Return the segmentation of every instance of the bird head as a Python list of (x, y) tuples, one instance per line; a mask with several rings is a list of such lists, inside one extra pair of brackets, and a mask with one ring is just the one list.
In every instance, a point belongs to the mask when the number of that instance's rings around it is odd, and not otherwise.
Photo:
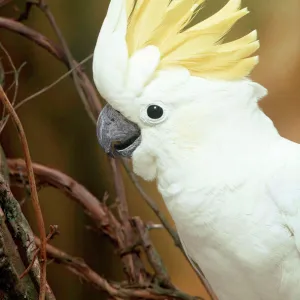
[(241, 0), (231, 0), (220, 10), (208, 18), (191, 26), (191, 22), (203, 5), (204, 0), (111, 0), (106, 17), (100, 31), (94, 53), (93, 66), (94, 81), (99, 92), (108, 103), (100, 114), (97, 126), (98, 139), (104, 150), (110, 155), (129, 157), (138, 149), (143, 141), (148, 139), (148, 144), (155, 143), (157, 148), (163, 143), (167, 132), (172, 141), (185, 137), (185, 141), (197, 139), (196, 129), (204, 115), (219, 103), (227, 103), (227, 108), (235, 98), (252, 99), (260, 99), (266, 94), (266, 90), (258, 84), (251, 81), (247, 77), (258, 62), (258, 56), (252, 56), (259, 47), (256, 30), (236, 40), (224, 43), (223, 38), (235, 23), (249, 12), (246, 8), (241, 9)]

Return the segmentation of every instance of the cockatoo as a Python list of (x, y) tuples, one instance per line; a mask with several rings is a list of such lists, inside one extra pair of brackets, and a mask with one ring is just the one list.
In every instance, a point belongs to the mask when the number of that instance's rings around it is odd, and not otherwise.
[(205, 0), (111, 0), (108, 11), (96, 43), (93, 62), (93, 78), (98, 91), (108, 103), (100, 114), (97, 126), (98, 139), (105, 152), (113, 156), (132, 157), (133, 171), (147, 181), (156, 179), (158, 188), (175, 223), (188, 255), (202, 270), (220, 300), (300, 300), (300, 146), (280, 136), (273, 123), (257, 104), (268, 93), (264, 87), (247, 78), (259, 60), (255, 53), (259, 46), (256, 30), (232, 42), (224, 42), (223, 38), (235, 23), (249, 12), (246, 8), (241, 9), (241, 0), (231, 0), (219, 11), (207, 19), (192, 26), (191, 22)]

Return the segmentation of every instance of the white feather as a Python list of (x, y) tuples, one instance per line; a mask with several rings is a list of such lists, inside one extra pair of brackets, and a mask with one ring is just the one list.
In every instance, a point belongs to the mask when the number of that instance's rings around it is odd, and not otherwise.
[(109, 7), (108, 12), (98, 37), (94, 53), (93, 64), (93, 77), (98, 90), (107, 101), (113, 101), (119, 98), (124, 91), (124, 87), (128, 62), (128, 53), (126, 41), (127, 21), (127, 16), (125, 2), (118, 0), (111, 0)]
[(127, 78), (126, 90), (133, 93), (133, 94), (137, 95), (141, 94), (147, 83), (151, 80), (154, 73), (160, 61), (160, 52), (158, 48), (154, 46), (148, 46), (135, 52), (131, 58), (130, 57), (129, 64)]

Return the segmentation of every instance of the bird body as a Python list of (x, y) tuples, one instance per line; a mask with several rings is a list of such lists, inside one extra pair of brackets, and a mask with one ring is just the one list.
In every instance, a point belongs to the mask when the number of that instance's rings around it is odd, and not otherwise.
[[(186, 152), (186, 159), (182, 158), (179, 166), (175, 155), (172, 159), (166, 150), (167, 159), (162, 158), (157, 177), (159, 189), (173, 218), (177, 228), (189, 255), (201, 268), (220, 300), (239, 299), (273, 299), (299, 299), (300, 295), (298, 285), (300, 278), (300, 259), (295, 236), (295, 229), (292, 221), (293, 215), (284, 206), (291, 201), (289, 193), (294, 193), (299, 200), (299, 182), (285, 192), (277, 194), (277, 189), (283, 188), (284, 181), (299, 179), (300, 164), (295, 162), (300, 160), (299, 147), (283, 140), (275, 134), (270, 140), (270, 134), (263, 131), (261, 124), (252, 124), (255, 130), (245, 131), (246, 136), (227, 136), (224, 126), (220, 133), (225, 138), (209, 146), (197, 149), (194, 155)], [(298, 202), (293, 208), (299, 221)], [(226, 138), (232, 138), (232, 142), (229, 146)], [(251, 139), (251, 134), (260, 138)], [(243, 129), (243, 125), (239, 122), (239, 128)]]
[[(164, 123), (159, 130), (159, 136), (153, 128), (141, 129), (143, 140), (133, 155), (133, 162), (136, 173), (149, 180), (149, 171), (155, 165), (158, 188), (176, 225), (177, 229), (191, 259), (199, 265), (220, 300), (238, 299), (253, 300), (300, 299), (300, 291), (298, 287), (300, 280), (300, 258), (296, 240), (297, 228), (300, 224), (299, 208), (300, 204), (300, 146), (281, 137), (270, 120), (260, 109), (255, 98), (249, 99), (245, 97), (239, 98), (241, 92), (236, 94), (235, 102), (231, 97), (227, 103), (223, 94), (221, 99), (207, 98), (208, 104), (200, 97), (173, 116), (174, 122)], [(156, 164), (151, 161), (150, 156), (155, 157)], [(145, 159), (145, 153), (149, 154), (149, 160)], [(139, 155), (144, 160), (139, 162)], [(233, 91), (228, 87), (225, 91)], [(210, 101), (216, 101), (213, 106)]]
[[(199, 265), (220, 300), (300, 300), (300, 214), (300, 145), (281, 137), (272, 122), (259, 107), (258, 103), (267, 93), (267, 89), (246, 77), (258, 61), (256, 57), (247, 57), (257, 50), (256, 33), (251, 33), (240, 39), (229, 43), (221, 44), (220, 39), (238, 19), (244, 15), (246, 10), (239, 10), (240, 1), (232, 0), (217, 14), (186, 31), (182, 31), (183, 25), (187, 25), (196, 9), (203, 1), (174, 0), (157, 2), (166, 13), (157, 13), (157, 19), (152, 21), (155, 30), (151, 31), (146, 25), (150, 22), (147, 11), (152, 15), (155, 7), (148, 6), (150, 1), (138, 0), (133, 7), (135, 1), (112, 0), (95, 49), (93, 69), (95, 83), (99, 91), (109, 104), (101, 113), (98, 122), (98, 139), (108, 154), (132, 157), (134, 172), (146, 180), (157, 180), (157, 186), (171, 214), (189, 257)], [(187, 3), (187, 14), (177, 11), (178, 7), (182, 10)], [(175, 31), (166, 25), (173, 22)], [(191, 46), (200, 45), (198, 49), (189, 50)], [(182, 13), (187, 19), (179, 19)]]

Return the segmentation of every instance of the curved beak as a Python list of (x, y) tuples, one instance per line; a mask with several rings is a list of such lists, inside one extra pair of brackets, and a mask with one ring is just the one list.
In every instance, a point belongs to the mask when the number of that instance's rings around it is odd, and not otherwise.
[(106, 153), (112, 157), (118, 156), (127, 157), (131, 157), (135, 149), (140, 145), (141, 139), (141, 133), (139, 127), (135, 124), (127, 119), (120, 113), (107, 104), (102, 110), (99, 116), (97, 123), (97, 135), (99, 143)]

